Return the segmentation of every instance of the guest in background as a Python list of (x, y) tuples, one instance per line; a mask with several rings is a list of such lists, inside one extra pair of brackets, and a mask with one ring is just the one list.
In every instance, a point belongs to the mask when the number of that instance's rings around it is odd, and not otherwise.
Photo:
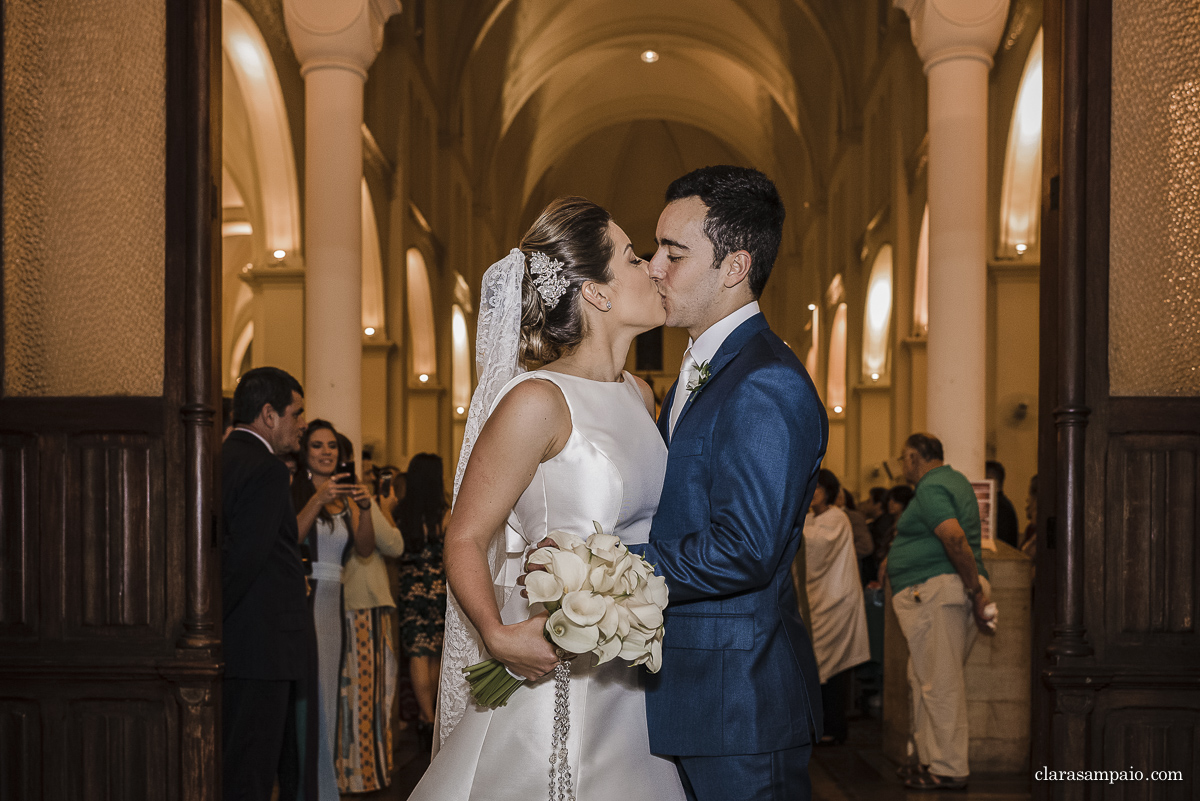
[(853, 494), (842, 486), (833, 503), (845, 513), (852, 527), (854, 551), (857, 559), (861, 559), (873, 552), (873, 545), (865, 516), (857, 509)]
[(445, 620), (446, 586), (442, 555), (445, 529), (449, 521), (449, 506), (444, 487), (442, 458), (434, 454), (422, 453), (413, 457), (407, 469), (405, 493), (397, 508), (397, 522), (407, 546), (398, 574), (398, 600), (400, 604), (400, 625), (402, 645), (409, 658), (409, 673), (419, 708), (418, 733), (424, 748), (432, 748), (433, 720), (441, 667), (440, 661)]
[(390, 492), (386, 495), (377, 495), (370, 509), (375, 537), (375, 551), (365, 559), (354, 550), (346, 560), (343, 573), (343, 600), (345, 619), (345, 635), (335, 763), (340, 790), (344, 793), (374, 792), (390, 785), (393, 762), (391, 714), (396, 692), (398, 665), (393, 640), (395, 607), (384, 557), (400, 557), (404, 550), (404, 541), (393, 519), (396, 496)]
[(317, 634), (319, 681), (319, 751), (318, 755), (319, 801), (338, 801), (339, 795), (335, 764), (339, 679), (343, 646), (342, 584), (343, 562), (351, 546), (361, 556), (369, 556), (376, 550), (370, 491), (364, 485), (344, 482), (353, 478), (351, 472), (337, 472), (337, 465), (350, 460), (350, 453), (339, 448), (337, 433), (332, 424), (321, 419), (309, 424), (299, 446), (303, 465), (292, 484), (292, 501), (297, 516), (300, 540), (309, 542), (315, 588), (313, 595), (313, 613)]
[(1004, 493), (1004, 485), (1006, 473), (1004, 466), (998, 461), (991, 460), (986, 462), (985, 469), (985, 477), (995, 481), (997, 494), (997, 525), (996, 538), (1015, 548), (1020, 547), (1018, 518), (1014, 506)]
[(969, 479), (944, 462), (942, 443), (934, 436), (917, 433), (907, 438), (901, 458), (907, 480), (916, 486), (914, 497), (899, 519), (897, 535), (886, 561), (886, 572), (893, 589), (893, 609), (909, 648), (908, 675), (913, 705), (912, 736), (918, 762), (903, 769), (906, 787), (919, 790), (964, 789), (969, 776), (968, 752), (969, 734), (965, 677), (965, 665), (978, 630), (991, 631), (990, 588), (981, 553), (981, 527), (978, 503)]
[(263, 367), (246, 372), (236, 388), (231, 411), (234, 428), (226, 437), (221, 456), (223, 638), (225, 669), (222, 691), (223, 785), (225, 798), (269, 801), (277, 779), (280, 799), (311, 798), (316, 786), (315, 774), (301, 775), (299, 758), (305, 738), (298, 738), (297, 707), (311, 691), (308, 668), (312, 647), (312, 622), (305, 599), (304, 573), (299, 552), (296, 519), (288, 497), (288, 472), (276, 454), (297, 448), (304, 428), (303, 392), (299, 383), (282, 369)]
[(868, 527), (877, 551), (881, 542), (887, 537), (894, 520), (888, 509), (888, 489), (881, 486), (875, 486), (870, 489), (868, 497), (870, 501), (870, 510), (863, 509), (868, 522)]
[(820, 743), (841, 744), (849, 732), (846, 717), (850, 670), (871, 658), (863, 597), (850, 522), (844, 510), (830, 503), (839, 496), (840, 484), (833, 472), (823, 469), (818, 472), (817, 485), (803, 529), (807, 580), (806, 585), (811, 617), (812, 640), (818, 664), (824, 710), (825, 735)]

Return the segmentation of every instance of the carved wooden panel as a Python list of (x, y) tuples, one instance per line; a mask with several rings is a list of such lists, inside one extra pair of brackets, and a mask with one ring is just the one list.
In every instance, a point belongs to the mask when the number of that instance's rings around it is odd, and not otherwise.
[(129, 434), (99, 434), (69, 438), (66, 453), (67, 490), (65, 499), (63, 571), (65, 593), (64, 637), (103, 637), (122, 630), (143, 629), (150, 635), (162, 629), (164, 618), (164, 582), (167, 572), (164, 557), (165, 521), (162, 446), (160, 438)]
[(37, 614), (37, 569), (38, 533), (37, 494), (38, 456), (36, 437), (32, 435), (0, 434), (0, 637), (24, 639), (36, 636)]
[(169, 755), (178, 747), (169, 736), (166, 709), (162, 702), (105, 699), (75, 701), (69, 705), (66, 721), (67, 761), (67, 797), (111, 801), (151, 801), (167, 798)]
[(35, 799), (41, 797), (41, 742), (42, 738), (40, 710), (36, 702), (22, 699), (0, 698), (0, 800), (19, 799)]
[(1197, 526), (1200, 495), (1200, 437), (1182, 434), (1117, 435), (1110, 439), (1105, 517), (1107, 525), (1106, 574), (1107, 638), (1115, 644), (1154, 648), (1200, 647), (1196, 624), (1198, 605), (1196, 582), (1200, 570)]
[[(1104, 757), (1096, 769), (1141, 772), (1144, 780), (1101, 785), (1105, 801), (1166, 801), (1194, 799), (1200, 786), (1200, 776), (1196, 775), (1195, 766), (1200, 764), (1200, 712), (1195, 709), (1176, 709), (1153, 707), (1131, 707), (1110, 712), (1104, 719), (1103, 734)], [(1156, 772), (1178, 772), (1178, 775), (1152, 776)]]

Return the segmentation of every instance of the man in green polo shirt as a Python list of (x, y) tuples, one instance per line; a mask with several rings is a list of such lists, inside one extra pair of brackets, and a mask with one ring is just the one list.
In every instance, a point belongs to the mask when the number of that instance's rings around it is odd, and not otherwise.
[(909, 647), (908, 675), (913, 701), (913, 737), (919, 762), (902, 770), (906, 785), (915, 789), (962, 789), (969, 775), (968, 756), (969, 739), (964, 668), (978, 629), (990, 633), (989, 586), (982, 559), (980, 516), (975, 493), (967, 477), (945, 464), (942, 443), (934, 436), (917, 433), (907, 439), (901, 457), (907, 481), (915, 486), (915, 495), (897, 523), (897, 532), (884, 566), (892, 586), (894, 610)]

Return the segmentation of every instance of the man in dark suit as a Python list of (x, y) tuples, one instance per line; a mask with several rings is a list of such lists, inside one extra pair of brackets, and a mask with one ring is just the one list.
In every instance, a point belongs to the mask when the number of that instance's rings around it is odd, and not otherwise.
[(811, 379), (789, 347), (771, 331), (757, 303), (772, 268), (781, 237), (785, 210), (773, 182), (755, 170), (720, 165), (695, 171), (671, 184), (656, 235), (659, 246), (649, 269), (663, 297), (668, 326), (686, 328), (691, 338), (679, 379), (664, 401), (658, 424), (669, 451), (662, 495), (647, 545), (634, 545), (665, 579), (670, 590), (661, 671), (647, 678), (647, 710), (651, 751), (675, 757), (687, 795), (693, 801), (789, 801), (809, 799), (808, 758), (822, 727), (819, 679), (811, 641), (798, 612), (790, 569), (802, 539), (802, 528), (828, 438), (828, 419)]
[(222, 516), (223, 532), (222, 583), (225, 674), (222, 690), (223, 778), (225, 800), (269, 799), (278, 776), (282, 798), (293, 796), (299, 785), (300, 754), (295, 716), (296, 703), (303, 695), (315, 632), (306, 599), (305, 578), (299, 550), (297, 520), (289, 495), (290, 473), (278, 454), (297, 450), (305, 424), (302, 387), (290, 374), (276, 368), (262, 367), (244, 374), (234, 394), (233, 428), (222, 449)]

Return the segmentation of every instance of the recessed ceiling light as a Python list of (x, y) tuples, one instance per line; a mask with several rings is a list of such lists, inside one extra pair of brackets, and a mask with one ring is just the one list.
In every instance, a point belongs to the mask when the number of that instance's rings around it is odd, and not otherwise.
[(641, 59), (646, 63), (653, 63), (659, 60), (659, 55), (657, 51), (647, 49), (641, 53)]

